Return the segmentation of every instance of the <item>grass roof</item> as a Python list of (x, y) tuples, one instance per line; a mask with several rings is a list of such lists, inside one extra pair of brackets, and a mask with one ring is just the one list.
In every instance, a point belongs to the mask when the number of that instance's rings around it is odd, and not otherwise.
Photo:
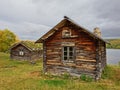
[(26, 40), (27, 41), (21, 41), (20, 43), (24, 44), (25, 46), (33, 50), (37, 50), (42, 49), (42, 44), (35, 43), (34, 41), (30, 41)]

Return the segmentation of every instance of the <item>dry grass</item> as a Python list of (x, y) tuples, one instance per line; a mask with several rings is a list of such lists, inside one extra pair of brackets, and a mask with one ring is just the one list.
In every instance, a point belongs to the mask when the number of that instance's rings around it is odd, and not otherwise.
[(1, 53), (0, 54), (0, 90), (120, 90), (120, 66), (107, 66), (102, 76), (102, 79), (96, 82), (95, 81), (89, 82), (83, 81), (79, 78), (74, 78), (64, 75), (60, 77), (61, 76), (44, 75), (42, 71), (42, 61), (38, 61), (35, 65), (33, 65), (26, 61), (17, 61), (9, 60), (9, 54)]

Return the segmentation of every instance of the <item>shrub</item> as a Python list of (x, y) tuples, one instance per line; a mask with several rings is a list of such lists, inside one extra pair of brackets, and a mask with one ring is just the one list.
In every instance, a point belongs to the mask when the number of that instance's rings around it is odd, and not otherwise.
[(90, 76), (85, 74), (81, 74), (80, 79), (84, 81), (89, 82), (93, 81), (93, 78)]
[(101, 78), (104, 79), (110, 79), (113, 75), (113, 71), (111, 67), (110, 66), (106, 66), (102, 73)]

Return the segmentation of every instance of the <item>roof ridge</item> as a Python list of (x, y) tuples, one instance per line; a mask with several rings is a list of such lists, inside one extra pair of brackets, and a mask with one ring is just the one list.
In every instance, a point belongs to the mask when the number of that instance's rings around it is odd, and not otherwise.
[(55, 31), (54, 28), (58, 28), (61, 23), (65, 23), (65, 20), (67, 20), (74, 25), (75, 25), (80, 28), (84, 30), (85, 32), (89, 34), (94, 38), (99, 39), (104, 42), (109, 43), (103, 39), (100, 37), (99, 37), (87, 29), (83, 27), (70, 18), (68, 16), (64, 16), (64, 19), (62, 20), (56, 25), (45, 34), (34, 43), (36, 43), (43, 42), (41, 41), (46, 40), (46, 36), (48, 38), (49, 37), (53, 34), (54, 34)]
[(33, 50), (40, 50), (42, 48), (40, 44), (35, 44), (35, 42), (33, 41), (22, 41), (18, 42), (14, 44), (13, 43), (13, 47), (12, 45), (10, 49), (15, 47), (20, 44), (21, 44), (27, 48), (32, 51)]
[(100, 37), (96, 35), (89, 30), (85, 28), (77, 23), (72, 19), (67, 16), (64, 16), (65, 19), (66, 17), (66, 19), (74, 24), (75, 24), (80, 27), (84, 29), (89, 33), (94, 35), (96, 37), (107, 43), (109, 43)]

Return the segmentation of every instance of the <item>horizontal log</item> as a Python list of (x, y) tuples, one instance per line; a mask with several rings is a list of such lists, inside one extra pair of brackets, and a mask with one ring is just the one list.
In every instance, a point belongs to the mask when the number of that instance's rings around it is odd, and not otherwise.
[(85, 59), (87, 57), (83, 56), (76, 56), (77, 59)]
[(80, 66), (76, 66), (76, 68), (83, 69), (93, 70), (97, 69), (94, 67), (86, 67)]
[(55, 60), (47, 60), (47, 62), (59, 62), (60, 63), (62, 61), (58, 60), (54, 59)]
[(56, 63), (50, 62), (46, 62), (47, 65), (64, 65), (61, 63)]
[(95, 43), (91, 42), (83, 42), (81, 43), (80, 44), (80, 45), (84, 44), (93, 45)]
[(57, 60), (47, 60), (48, 63), (61, 63), (61, 61)]
[(96, 57), (96, 55), (76, 55), (76, 58), (79, 59), (88, 59), (89, 61), (90, 57), (92, 59)]
[(92, 60), (82, 59), (76, 59), (76, 61), (80, 61), (91, 62), (96, 62), (96, 60)]
[(74, 63), (64, 63), (64, 67), (65, 66), (75, 67), (77, 65)]
[(88, 62), (78, 61), (77, 60), (76, 65), (80, 66), (85, 65), (92, 66), (96, 66), (96, 63), (94, 62)]
[(57, 56), (59, 57), (51, 57), (53, 56), (45, 58), (48, 60), (50, 59), (52, 60), (56, 60), (60, 61), (61, 59), (61, 57)]
[(47, 52), (47, 56), (49, 54), (50, 55), (55, 54), (59, 54), (61, 52)]
[(53, 58), (56, 57), (60, 57), (62, 55), (58, 54), (47, 54), (49, 59), (50, 56), (50, 58), (53, 57)]

